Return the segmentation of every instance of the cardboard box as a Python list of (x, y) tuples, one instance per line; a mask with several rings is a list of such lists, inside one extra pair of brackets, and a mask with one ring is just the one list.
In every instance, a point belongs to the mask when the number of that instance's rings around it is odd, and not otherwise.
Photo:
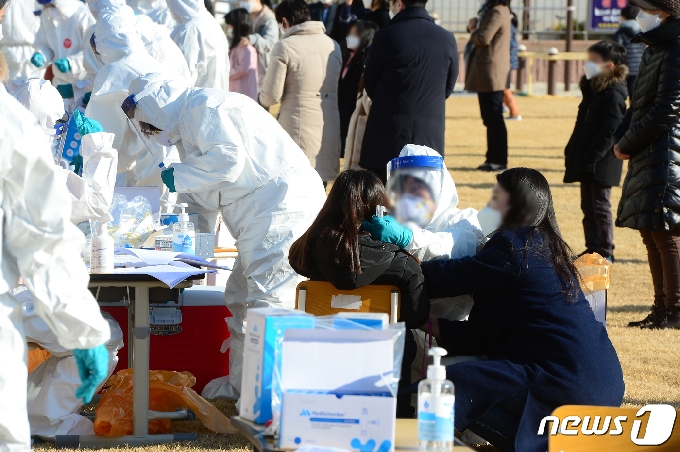
[(596, 320), (602, 323), (606, 326), (606, 313), (608, 294), (608, 290), (601, 290), (593, 292), (586, 291), (584, 293), (586, 299), (590, 304), (591, 309), (593, 310)]
[[(345, 395), (340, 397), (334, 394), (284, 393), (283, 399), (279, 446), (284, 449), (295, 449), (307, 445), (342, 448), (348, 450), (369, 450), (394, 451), (396, 398), (390, 397)], [(374, 442), (374, 447), (365, 448), (370, 441)]]
[(244, 419), (258, 423), (263, 424), (272, 419), (272, 378), (274, 371), (274, 363), (277, 335), (289, 328), (314, 328), (314, 317), (299, 311), (274, 308), (254, 308), (247, 310), (242, 383), (239, 415)]

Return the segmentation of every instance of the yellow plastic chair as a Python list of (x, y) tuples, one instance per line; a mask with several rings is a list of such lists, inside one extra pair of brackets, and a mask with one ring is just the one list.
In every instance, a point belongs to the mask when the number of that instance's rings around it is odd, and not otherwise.
[(332, 315), (342, 312), (383, 313), (388, 314), (390, 323), (396, 323), (399, 315), (400, 292), (396, 286), (388, 285), (369, 285), (353, 290), (338, 290), (330, 282), (316, 281), (305, 281), (298, 284), (296, 294), (296, 308), (300, 310), (316, 316)]

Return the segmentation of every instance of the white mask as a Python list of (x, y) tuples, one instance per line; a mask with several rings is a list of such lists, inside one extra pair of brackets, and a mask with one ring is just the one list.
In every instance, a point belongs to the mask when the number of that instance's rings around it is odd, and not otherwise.
[(395, 218), (402, 223), (413, 222), (423, 229), (431, 222), (433, 214), (430, 209), (430, 206), (423, 198), (409, 194), (403, 194), (397, 201), (393, 211)]
[(252, 14), (254, 10), (255, 5), (253, 2), (245, 1), (239, 1), (238, 4), (239, 8), (243, 8), (244, 9), (250, 14)]
[(283, 36), (286, 32), (288, 30), (285, 30), (282, 24), (278, 24), (281, 36)]
[(158, 144), (162, 145), (160, 146), (170, 147), (176, 144), (180, 139), (179, 135), (175, 136), (165, 131), (162, 131), (154, 136), (154, 138)]
[(364, 7), (367, 9), (371, 9), (372, 8), (373, 0), (363, 0)]
[(356, 50), (359, 47), (360, 43), (360, 38), (354, 35), (348, 35), (346, 39), (348, 49)]
[(332, 3), (333, 3), (334, 0), (321, 0), (322, 3), (326, 5), (328, 5)]
[(642, 32), (644, 33), (659, 27), (662, 21), (659, 17), (660, 16), (647, 13), (643, 11), (640, 11), (636, 19), (637, 22), (640, 27)]
[(3, 37), (4, 37), (2, 31), (2, 24), (0, 24), (0, 41), (2, 41)]
[(601, 71), (600, 66), (596, 63), (589, 61), (587, 61), (584, 65), (584, 72), (587, 79), (589, 80), (598, 75)]
[(502, 222), (502, 216), (501, 212), (490, 207), (488, 205), (478, 212), (477, 217), (479, 223), (482, 230), (482, 232), (485, 237), (497, 230), (501, 226)]
[(390, 19), (393, 19), (394, 18), (396, 14), (390, 9), (389, 11), (389, 15)]

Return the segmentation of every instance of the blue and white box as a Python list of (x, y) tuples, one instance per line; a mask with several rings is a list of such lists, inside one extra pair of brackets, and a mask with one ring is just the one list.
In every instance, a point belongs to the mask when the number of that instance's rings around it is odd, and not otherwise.
[(247, 311), (246, 318), (246, 333), (244, 349), (244, 358), (242, 374), (242, 383), (239, 415), (244, 419), (263, 424), (272, 419), (272, 378), (274, 371), (277, 335), (285, 331), (289, 328), (314, 328), (314, 317), (300, 311), (276, 308), (252, 308)]
[[(389, 322), (389, 315), (382, 313), (352, 312), (340, 312), (336, 314), (337, 318), (348, 320), (373, 329), (382, 330), (387, 329)], [(345, 329), (341, 325), (339, 329)]]

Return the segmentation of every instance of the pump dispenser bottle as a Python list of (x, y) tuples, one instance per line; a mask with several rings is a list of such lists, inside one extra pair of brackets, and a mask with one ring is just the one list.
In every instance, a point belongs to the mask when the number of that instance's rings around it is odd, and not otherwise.
[(454, 432), (454, 386), (452, 382), (446, 379), (446, 368), (440, 364), (440, 359), (448, 353), (443, 348), (435, 347), (429, 350), (429, 355), (433, 356), (433, 364), (428, 366), (427, 379), (421, 381), (418, 387), (418, 437), (420, 450), (435, 451), (448, 451), (453, 448)]
[(107, 223), (99, 221), (97, 229), (97, 234), (91, 238), (90, 259), (90, 273), (95, 274), (102, 274), (113, 273), (114, 269), (114, 239), (108, 233)]
[(195, 255), (195, 233), (194, 224), (189, 221), (189, 216), (185, 210), (189, 205), (185, 203), (173, 205), (179, 207), (183, 210), (178, 216), (178, 222), (173, 225), (173, 251), (178, 252)]

